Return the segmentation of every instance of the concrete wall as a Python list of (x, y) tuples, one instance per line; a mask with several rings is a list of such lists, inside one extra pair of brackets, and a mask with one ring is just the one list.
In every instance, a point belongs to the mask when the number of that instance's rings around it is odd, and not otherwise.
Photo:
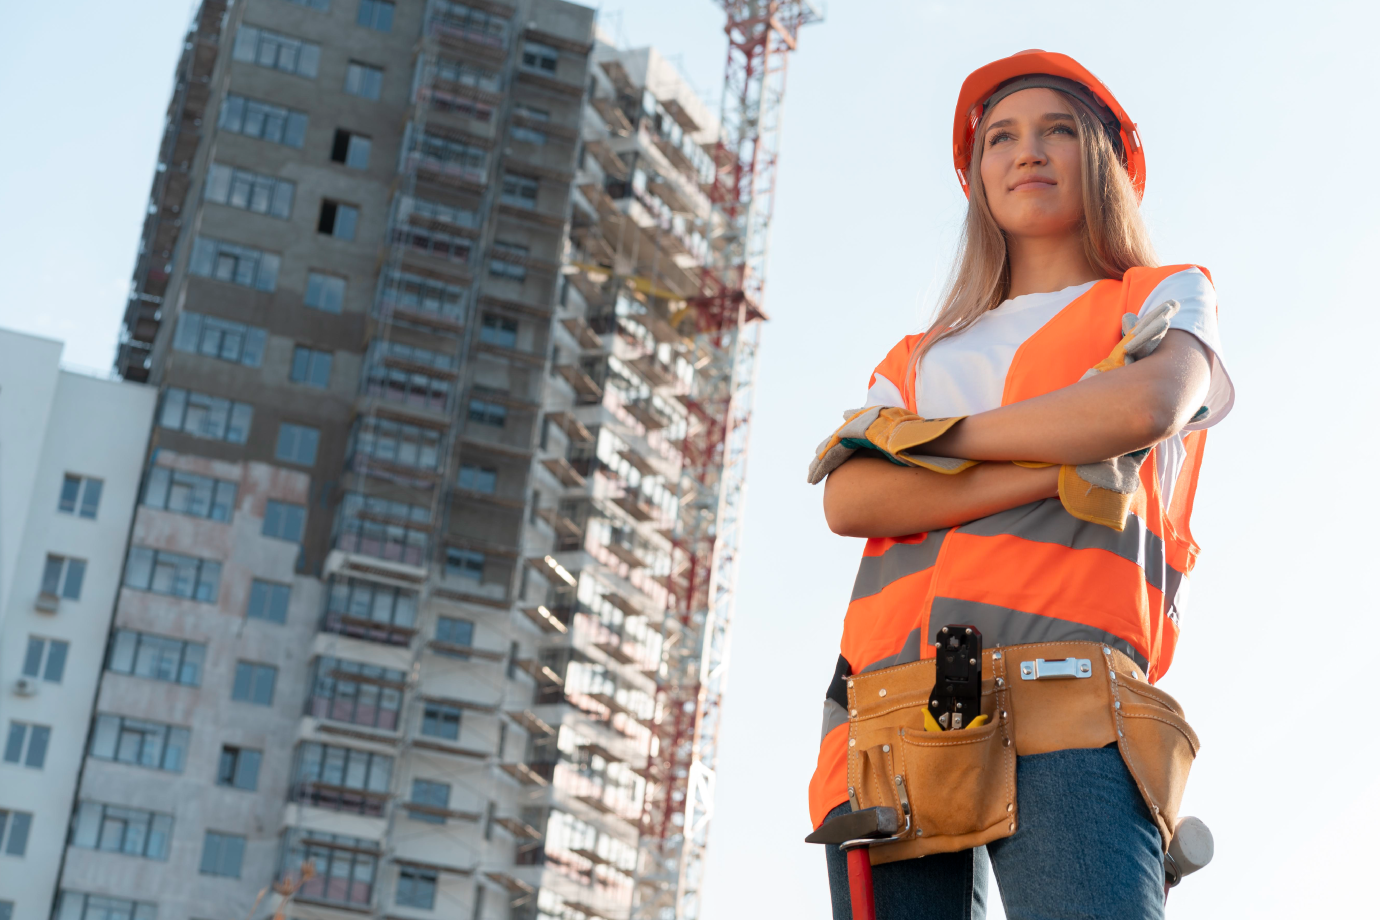
[[(0, 761), (0, 809), (17, 809), (34, 814), (24, 857), (0, 856), (0, 900), (14, 901), (14, 920), (47, 919), (66, 838), (69, 818), (122, 566), (156, 394), (150, 388), (60, 371), (57, 362), (61, 344), (0, 330), (0, 525), (6, 533), (6, 579), (0, 605), (0, 731), (7, 737), (14, 720), (52, 728), (42, 769)], [(45, 557), (50, 553), (86, 560), (87, 566), (79, 599), (60, 598), (55, 613), (35, 609)], [(31, 636), (69, 643), (61, 681), (31, 680), (32, 692), (16, 693)], [(65, 473), (102, 479), (104, 487), (94, 520), (59, 511), (60, 491)]]

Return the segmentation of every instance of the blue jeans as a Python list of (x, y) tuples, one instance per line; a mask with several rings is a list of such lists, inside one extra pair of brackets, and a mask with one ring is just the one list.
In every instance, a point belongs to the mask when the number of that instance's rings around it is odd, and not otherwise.
[[(1159, 834), (1116, 747), (1059, 751), (1017, 758), (1017, 797), (1019, 825), (1015, 834), (979, 848), (878, 865), (873, 868), (876, 920), (982, 920), (986, 917), (988, 863), (993, 866), (1008, 920), (1162, 920), (1164, 912), (1163, 865)], [(828, 846), (826, 852), (834, 920), (852, 920), (846, 858), (838, 847)], [(830, 817), (849, 808), (845, 803), (830, 813)]]

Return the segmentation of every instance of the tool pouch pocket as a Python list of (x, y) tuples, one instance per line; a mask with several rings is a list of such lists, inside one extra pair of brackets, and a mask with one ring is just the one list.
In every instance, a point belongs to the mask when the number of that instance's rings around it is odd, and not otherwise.
[(897, 842), (871, 848), (873, 864), (971, 848), (1012, 834), (1016, 827), (1015, 755), (1004, 693), (989, 674), (985, 674), (983, 711), (989, 715), (989, 723), (970, 729), (937, 732), (924, 730), (924, 708), (934, 681), (933, 661), (906, 664), (853, 677), (849, 692), (850, 709), (858, 713), (851, 721), (848, 778), (855, 809), (884, 805), (897, 810), (902, 831)]
[(1137, 785), (1167, 848), (1176, 822), (1189, 772), (1200, 745), (1197, 735), (1185, 720), (1182, 708), (1170, 695), (1144, 682), (1119, 674), (1112, 682), (1118, 705), (1116, 710), (1119, 747), (1125, 762)]

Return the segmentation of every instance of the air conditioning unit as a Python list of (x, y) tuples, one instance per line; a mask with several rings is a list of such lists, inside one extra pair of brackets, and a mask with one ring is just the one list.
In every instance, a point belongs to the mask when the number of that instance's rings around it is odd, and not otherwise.
[(15, 681), (13, 689), (15, 694), (19, 696), (33, 696), (37, 694), (39, 687), (38, 680), (28, 677), (21, 677)]
[(41, 592), (38, 597), (35, 604), (35, 608), (39, 611), (53, 613), (57, 611), (59, 603), (59, 598), (57, 594), (46, 592)]

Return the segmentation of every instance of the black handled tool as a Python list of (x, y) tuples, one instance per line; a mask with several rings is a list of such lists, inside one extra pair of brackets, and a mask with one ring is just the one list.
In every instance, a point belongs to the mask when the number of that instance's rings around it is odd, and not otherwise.
[(940, 629), (936, 641), (936, 679), (929, 701), (930, 711), (943, 730), (960, 730), (981, 714), (981, 686), (982, 636), (978, 629), (971, 626), (951, 624)]

